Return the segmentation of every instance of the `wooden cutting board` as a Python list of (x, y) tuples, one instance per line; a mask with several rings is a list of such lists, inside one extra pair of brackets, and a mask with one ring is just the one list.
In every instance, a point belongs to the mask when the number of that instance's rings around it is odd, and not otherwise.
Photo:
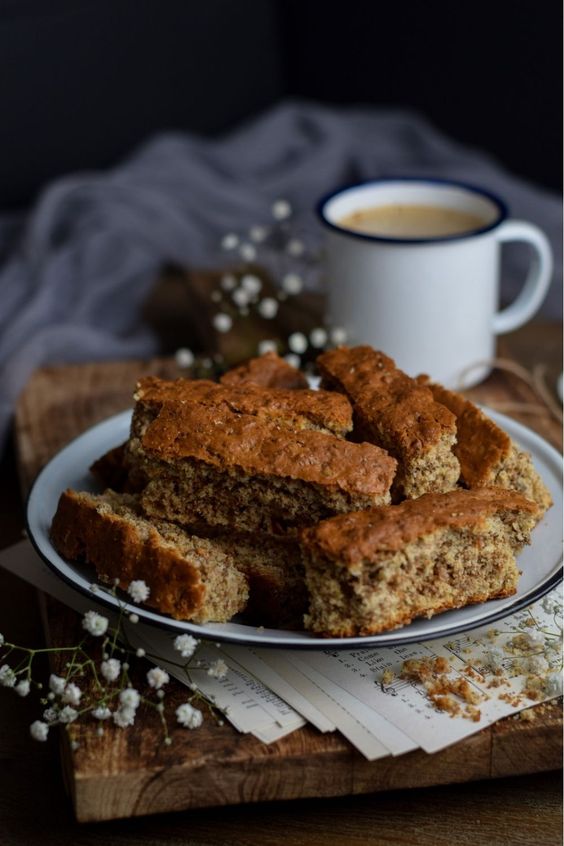
[[(532, 722), (509, 718), (433, 756), (420, 751), (369, 763), (337, 733), (323, 735), (308, 726), (267, 747), (253, 737), (238, 734), (228, 723), (220, 727), (208, 716), (199, 731), (172, 730), (173, 746), (162, 746), (160, 730), (152, 714), (141, 712), (134, 727), (125, 731), (109, 726), (103, 737), (97, 737), (88, 722), (78, 727), (79, 748), (72, 752), (65, 734), (61, 733), (62, 764), (78, 821), (95, 821), (201, 807), (295, 798), (336, 796), (467, 781), (557, 769), (562, 762), (562, 720), (559, 704), (537, 706)], [(22, 489), (25, 494), (40, 468), (67, 442), (98, 421), (131, 406), (132, 387), (140, 374), (178, 375), (172, 359), (45, 368), (35, 373), (19, 400), (15, 425)], [(46, 636), (53, 646), (76, 642), (79, 619), (76, 614), (53, 600), (42, 599)], [(510, 377), (497, 375), (473, 394), (483, 402), (532, 401), (531, 391)], [(558, 445), (561, 428), (545, 416), (522, 419)], [(181, 685), (174, 684), (167, 700), (171, 713), (183, 696)]]

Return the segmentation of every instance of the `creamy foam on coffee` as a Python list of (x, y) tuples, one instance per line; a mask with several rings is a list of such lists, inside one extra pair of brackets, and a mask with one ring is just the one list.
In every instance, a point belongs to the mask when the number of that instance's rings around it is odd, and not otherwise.
[(389, 204), (359, 210), (345, 216), (338, 221), (339, 226), (355, 231), (378, 236), (404, 238), (430, 238), (462, 234), (484, 227), (487, 222), (483, 217), (468, 212), (450, 208), (437, 206), (404, 204)]

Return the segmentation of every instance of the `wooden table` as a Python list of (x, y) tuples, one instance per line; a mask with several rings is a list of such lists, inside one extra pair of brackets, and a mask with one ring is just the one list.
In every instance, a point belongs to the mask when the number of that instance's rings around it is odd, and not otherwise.
[[(76, 825), (62, 782), (56, 741), (35, 745), (28, 740), (27, 727), (37, 715), (35, 703), (6, 694), (0, 694), (0, 844), (10, 846), (73, 843), (82, 846), (102, 842), (110, 846), (132, 843), (156, 846), (203, 844), (342, 844), (451, 844), (455, 841), (462, 844), (561, 844), (561, 781), (559, 772), (493, 781), (335, 799), (307, 800), (186, 812), (178, 814), (93, 825)], [(22, 643), (35, 644), (41, 641), (36, 592), (13, 577), (0, 572), (0, 628)], [(549, 361), (553, 377), (560, 369), (561, 326), (534, 324), (506, 338), (506, 347), (514, 358), (529, 366), (540, 360)], [(20, 539), (22, 524), (22, 507), (16, 496), (17, 480), (13, 456), (9, 454), (1, 465), (0, 488), (0, 547)]]

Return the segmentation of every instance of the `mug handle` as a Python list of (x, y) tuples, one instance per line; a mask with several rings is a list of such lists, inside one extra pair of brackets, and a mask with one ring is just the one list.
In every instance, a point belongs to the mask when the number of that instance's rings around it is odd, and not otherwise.
[(546, 235), (536, 226), (528, 222), (517, 220), (510, 220), (502, 223), (496, 233), (497, 241), (501, 243), (516, 241), (529, 243), (533, 248), (533, 254), (529, 271), (522, 290), (512, 304), (494, 315), (493, 324), (493, 330), (495, 334), (503, 334), (517, 328), (527, 322), (539, 308), (545, 297), (551, 280), (553, 265), (552, 251)]

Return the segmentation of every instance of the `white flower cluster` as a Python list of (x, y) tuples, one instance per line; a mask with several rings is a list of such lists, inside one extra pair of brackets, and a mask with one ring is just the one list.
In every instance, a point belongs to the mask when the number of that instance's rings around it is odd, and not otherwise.
[(217, 679), (221, 679), (225, 677), (228, 671), (228, 667), (226, 663), (221, 659), (216, 660), (218, 661), (213, 662), (210, 666), (207, 671), (207, 675)]
[(127, 591), (135, 603), (144, 603), (149, 597), (151, 591), (144, 580), (132, 580), (127, 588)]
[(95, 611), (89, 609), (84, 616), (82, 622), (82, 626), (90, 635), (98, 637), (104, 635), (108, 629), (109, 621), (107, 618)]
[(175, 650), (179, 652), (183, 658), (190, 658), (194, 653), (199, 643), (197, 639), (187, 634), (183, 634), (176, 637), (173, 644)]
[(195, 708), (188, 702), (180, 705), (175, 711), (178, 723), (186, 728), (193, 729), (200, 727), (203, 721), (203, 716), (201, 711)]
[(129, 687), (119, 693), (119, 704), (118, 708), (112, 715), (115, 725), (121, 728), (125, 728), (134, 724), (137, 710), (141, 700), (140, 695), (136, 689)]

